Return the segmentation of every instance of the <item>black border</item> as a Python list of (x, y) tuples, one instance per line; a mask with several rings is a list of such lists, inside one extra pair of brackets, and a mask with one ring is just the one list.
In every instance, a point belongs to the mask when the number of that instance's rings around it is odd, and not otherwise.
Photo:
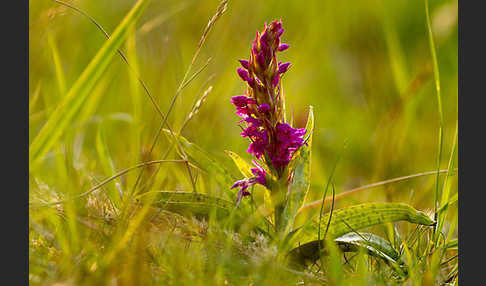
[(458, 0), (458, 59), (459, 63), (458, 88), (458, 101), (459, 131), (458, 135), (459, 193), (459, 220), (458, 224), (459, 248), (459, 283), (463, 285), (484, 285), (484, 263), (482, 259), (485, 251), (483, 246), (484, 238), (482, 231), (484, 225), (485, 197), (486, 187), (484, 181), (485, 176), (484, 172), (486, 160), (486, 142), (483, 137), (485, 118), (485, 105), (480, 102), (486, 96), (484, 84), (486, 83), (484, 69), (486, 65), (486, 45), (484, 39), (484, 27), (486, 27), (484, 11), (480, 5), (472, 5), (483, 3), (480, 1)]
[(2, 174), (1, 197), (2, 202), (0, 216), (3, 220), (0, 225), (3, 251), (2, 252), (2, 275), (2, 285), (29, 285), (28, 263), (29, 254), (28, 249), (29, 238), (28, 233), (28, 118), (28, 34), (29, 4), (28, 0), (23, 1), (7, 1), (2, 8), (1, 26), (3, 31), (1, 35), (2, 59), (2, 110), (0, 119), (2, 123), (2, 155), (1, 159), (3, 170)]

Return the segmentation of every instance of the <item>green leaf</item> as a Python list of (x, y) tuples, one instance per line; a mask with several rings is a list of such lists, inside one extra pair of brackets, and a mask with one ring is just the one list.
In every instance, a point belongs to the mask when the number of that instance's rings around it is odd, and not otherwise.
[[(137, 199), (141, 202), (149, 203), (153, 206), (191, 218), (194, 216), (207, 219), (213, 215), (217, 219), (223, 221), (227, 221), (237, 229), (246, 223), (251, 219), (252, 215), (246, 208), (237, 208), (233, 202), (205, 194), (190, 192), (158, 191), (151, 191), (139, 195)], [(267, 235), (264, 225), (261, 220), (249, 227)]]
[[(332, 214), (332, 219), (329, 225), (327, 236), (334, 238), (368, 227), (389, 222), (402, 221), (407, 221), (412, 223), (430, 226), (436, 224), (429, 216), (422, 212), (415, 209), (409, 205), (401, 203), (366, 203), (335, 210)], [(304, 248), (306, 244), (311, 243), (317, 239), (318, 227), (318, 221), (315, 220), (300, 228), (293, 234), (291, 243), (294, 247), (298, 245)], [(330, 212), (322, 216), (321, 229), (326, 229), (329, 220)]]
[(149, 0), (139, 0), (116, 28), (112, 36), (107, 40), (70, 89), (40, 131), (33, 140), (29, 148), (29, 169), (32, 170), (39, 164), (43, 157), (54, 145), (61, 137), (68, 127), (76, 118), (84, 102), (97, 82), (101, 77), (118, 49), (127, 35), (128, 29), (130, 25), (137, 21), (147, 4)]
[(189, 141), (184, 137), (180, 135), (175, 134), (171, 134), (170, 130), (163, 129), (164, 133), (167, 137), (169, 141), (173, 143), (175, 138), (174, 137), (178, 138), (179, 143), (193, 164), (202, 170), (206, 172), (211, 176), (215, 178), (218, 183), (222, 186), (231, 199), (236, 199), (235, 193), (229, 189), (236, 180), (224, 166), (222, 163), (212, 158), (210, 154), (197, 145)]
[(148, 199), (149, 196), (155, 195), (155, 198), (151, 198), (153, 205), (167, 210), (181, 214), (188, 214), (205, 217), (208, 217), (212, 211), (215, 211), (217, 215), (223, 217), (228, 216), (235, 207), (235, 204), (229, 201), (211, 196), (203, 194), (191, 192), (158, 191), (157, 191), (140, 194), (138, 198)]
[(249, 164), (237, 154), (231, 151), (227, 150), (225, 150), (225, 152), (233, 161), (239, 170), (246, 178), (250, 178), (253, 177), (253, 173), (251, 171), (251, 165)]
[(293, 177), (289, 194), (286, 199), (286, 204), (282, 214), (282, 219), (283, 227), (285, 227), (285, 233), (288, 233), (293, 230), (291, 229), (298, 210), (303, 204), (307, 195), (310, 186), (311, 174), (311, 157), (312, 135), (314, 127), (314, 120), (313, 107), (310, 106), (306, 127), (306, 133), (303, 138), (306, 140), (307, 144), (300, 147), (298, 152), (294, 156), (295, 160), (295, 164), (293, 167)]
[(401, 277), (406, 277), (408, 273), (407, 267), (400, 257), (399, 253), (394, 249), (390, 243), (381, 237), (370, 233), (349, 233), (340, 237), (339, 237), (334, 240), (339, 246), (342, 251), (347, 252), (353, 252), (358, 251), (361, 249), (365, 250), (370, 255), (382, 259), (396, 271)]
[(309, 106), (309, 110), (307, 122), (305, 127), (306, 131), (305, 136), (304, 134), (304, 139), (310, 144), (312, 140), (312, 133), (313, 135), (315, 121), (314, 120), (313, 106)]
[(385, 259), (389, 261), (399, 261), (400, 257), (399, 253), (392, 247), (390, 243), (383, 238), (379, 236), (369, 233), (348, 233), (333, 240), (339, 244), (345, 245), (350, 248), (353, 245), (360, 246), (368, 249), (372, 251), (372, 255)]
[[(363, 251), (372, 256), (382, 259), (402, 277), (406, 277), (408, 273), (407, 267), (400, 257), (399, 253), (394, 249), (390, 243), (381, 237), (373, 234), (354, 232), (335, 238), (334, 241), (342, 252), (354, 252)], [(291, 253), (295, 256), (290, 256), (291, 262), (295, 266), (300, 267), (305, 266), (307, 261), (316, 261), (319, 257), (319, 249), (318, 245), (319, 241), (316, 240), (292, 250)], [(326, 247), (322, 246), (323, 251), (323, 255), (327, 255), (328, 251)]]

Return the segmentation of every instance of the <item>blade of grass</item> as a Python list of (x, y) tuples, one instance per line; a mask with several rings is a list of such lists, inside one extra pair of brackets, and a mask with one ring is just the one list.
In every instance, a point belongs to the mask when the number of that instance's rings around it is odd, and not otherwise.
[(149, 201), (147, 204), (143, 205), (139, 211), (130, 219), (126, 228), (122, 228), (119, 230), (123, 231), (123, 234), (117, 236), (121, 236), (120, 238), (115, 240), (115, 244), (113, 246), (103, 258), (101, 261), (101, 265), (104, 266), (111, 264), (112, 262), (122, 250), (129, 246), (129, 242), (136, 232), (143, 224), (148, 222), (145, 219), (151, 209), (151, 205)]
[[(323, 240), (325, 241), (326, 239), (327, 233), (328, 233), (332, 218), (332, 216), (334, 209), (335, 196), (335, 192), (334, 183), (333, 185), (332, 202), (331, 209), (329, 213), (329, 216), (325, 231)], [(322, 248), (321, 247), (321, 243), (318, 243), (318, 254), (321, 260), (321, 265), (324, 265), (323, 252)], [(319, 234), (318, 235), (318, 241), (320, 241)], [(319, 232), (320, 230), (320, 226), (318, 230)]]
[[(95, 145), (96, 149), (99, 159), (98, 161), (101, 165), (104, 174), (107, 176), (115, 173), (115, 169), (111, 158), (110, 153), (106, 145), (106, 142), (103, 125), (104, 121), (101, 121), (99, 124)], [(115, 184), (109, 184), (108, 187), (108, 197), (114, 204), (118, 209), (120, 206), (120, 202), (121, 196), (116, 189)], [(119, 179), (114, 179), (114, 183), (118, 182), (119, 184)]]
[[(138, 81), (141, 85), (146, 93), (159, 114), (162, 118), (166, 118), (165, 117), (160, 108), (151, 94), (148, 89), (146, 85), (137, 72), (137, 69), (131, 66), (127, 58), (121, 49), (117, 48), (117, 52), (127, 65), (130, 69), (136, 76)], [(57, 3), (63, 5), (72, 9), (86, 17), (104, 34), (107, 39), (110, 39), (110, 36), (100, 24), (93, 18), (88, 14), (82, 10), (68, 3), (62, 1), (56, 0), (51, 0)], [(167, 122), (167, 129), (171, 129)], [(132, 23), (132, 29), (135, 23)], [(131, 28), (129, 26), (129, 32)]]
[[(152, 153), (164, 126), (168, 118), (179, 95), (182, 91), (196, 75), (206, 67), (209, 62), (208, 59), (207, 63), (186, 82), (186, 80), (189, 75), (209, 32), (216, 21), (220, 18), (227, 8), (227, 4), (228, 0), (222, 0), (218, 6), (216, 12), (208, 23), (199, 42), (190, 64), (187, 69), (183, 78), (169, 106), (168, 110), (164, 119), (159, 128), (149, 151), (149, 155)], [(131, 188), (131, 193), (135, 193), (135, 190), (143, 173), (145, 169), (144, 167), (140, 172), (134, 185), (132, 189)], [(195, 184), (192, 178), (191, 172), (188, 164), (186, 163), (189, 176), (191, 177), (191, 181), (193, 185), (193, 189), (195, 192)], [(185, 154), (183, 149), (178, 145), (179, 151), (184, 157), (187, 162), (187, 157)], [(176, 137), (173, 144), (180, 144)], [(173, 132), (170, 133), (174, 136)]]
[(90, 96), (83, 105), (83, 107), (80, 111), (77, 120), (77, 125), (79, 126), (85, 124), (92, 116), (98, 107), (100, 102), (105, 94), (107, 89), (112, 83), (114, 78), (113, 74), (107, 74), (103, 79), (103, 81), (100, 81), (90, 94)]
[[(199, 100), (195, 101), (192, 108), (190, 113), (187, 115), (185, 120), (181, 126), (177, 134), (179, 134), (173, 138), (178, 138), (182, 133), (182, 132), (187, 125), (190, 120), (197, 114), (197, 110), (199, 110), (204, 102), (207, 96), (212, 90), (212, 86), (209, 86), (202, 95)], [(144, 188), (145, 186), (156, 182), (153, 181), (156, 179), (162, 165), (158, 165), (157, 168), (144, 183), (140, 188)], [(173, 144), (168, 147), (161, 158), (164, 159), (168, 157), (173, 148), (174, 144)], [(205, 82), (202, 86), (204, 86), (211, 81), (215, 74), (212, 74)], [(205, 193), (204, 186), (199, 187), (199, 189), (203, 193)], [(155, 190), (157, 185), (154, 185)], [(201, 90), (202, 92), (202, 87)], [(201, 185), (203, 184), (198, 184)]]
[[(437, 215), (439, 200), (439, 173), (441, 161), (442, 153), (443, 138), (444, 134), (443, 127), (443, 115), (440, 88), (439, 68), (438, 65), (436, 51), (430, 19), (429, 10), (429, 5), (428, 0), (424, 0), (427, 27), (429, 44), (431, 54), (433, 63), (434, 79), (437, 98), (439, 121), (439, 128), (437, 168), (436, 185), (436, 189), (434, 203), (434, 220), (437, 220)], [(434, 226), (434, 234), (436, 229)]]
[(35, 169), (41, 161), (43, 156), (47, 153), (60, 138), (69, 125), (75, 118), (83, 103), (90, 93), (94, 86), (103, 74), (118, 48), (126, 37), (129, 25), (136, 21), (141, 15), (148, 3), (148, 0), (139, 0), (136, 3), (115, 30), (112, 36), (103, 45), (88, 65), (62, 100), (46, 123), (34, 139), (29, 147), (29, 170)]
[(456, 128), (452, 148), (449, 159), (448, 166), (448, 170), (447, 174), (444, 179), (441, 202), (440, 201), (441, 210), (438, 216), (438, 222), (437, 231), (434, 238), (435, 245), (437, 248), (439, 241), (439, 237), (438, 233), (442, 231), (443, 224), (447, 213), (447, 208), (450, 200), (449, 195), (450, 197), (450, 186), (448, 178), (451, 176), (453, 165), (456, 152), (456, 148), (458, 137), (458, 123), (456, 120)]
[[(200, 169), (204, 170), (215, 177), (215, 178), (220, 184), (220, 185), (225, 187), (228, 195), (234, 199), (233, 195), (230, 190), (229, 187), (234, 183), (235, 179), (226, 168), (225, 166), (215, 159), (201, 147), (191, 142), (184, 137), (180, 135), (178, 137), (180, 144), (194, 164), (196, 164)], [(163, 129), (164, 133), (167, 136), (169, 140), (174, 140), (169, 136), (169, 132), (167, 129)]]
[[(126, 42), (127, 61), (130, 63), (126, 65), (133, 67), (128, 69), (129, 85), (131, 93), (130, 97), (132, 105), (132, 109), (134, 121), (130, 129), (131, 136), (130, 151), (131, 162), (139, 162), (141, 146), (141, 136), (139, 136), (141, 120), (143, 111), (142, 108), (142, 94), (139, 88), (139, 82), (138, 82), (140, 71), (139, 64), (137, 60), (137, 47), (136, 45), (137, 35), (135, 31), (135, 25), (132, 24)], [(130, 182), (127, 176), (127, 182)]]
[[(324, 192), (323, 195), (322, 201), (324, 201), (325, 197), (326, 197), (329, 185), (334, 175), (335, 170), (337, 166), (346, 147), (347, 142), (345, 142), (342, 149), (338, 155), (334, 163)], [(321, 227), (323, 210), (324, 204), (321, 204), (321, 207), (319, 213), (319, 220), (317, 232), (317, 240), (321, 242)], [(329, 226), (331, 221), (331, 217), (333, 212), (331, 210), (331, 212), (328, 219), (328, 223), (325, 231), (327, 236), (328, 229), (329, 231)], [(322, 253), (321, 244), (322, 243), (318, 243), (318, 254)], [(334, 206), (335, 197), (333, 193), (333, 199), (332, 201)], [(324, 261), (322, 259), (321, 261), (322, 265), (324, 265)], [(318, 256), (321, 257), (323, 256)]]
[[(346, 141), (342, 149), (336, 158), (332, 168), (331, 171), (328, 181), (326, 185), (325, 192), (324, 190), (322, 201), (324, 201), (327, 194), (328, 188), (334, 175), (335, 170), (339, 162), (346, 147)], [(321, 204), (321, 209), (320, 207), (319, 215), (318, 240), (321, 240), (321, 230), (320, 226), (321, 226), (323, 210), (324, 204)], [(334, 195), (332, 201), (334, 202)], [(327, 233), (327, 229), (326, 227), (326, 231)], [(320, 249), (319, 247), (319, 251), (320, 253)]]
[(201, 107), (204, 103), (207, 97), (212, 90), (214, 88), (211, 86), (209, 86), (204, 92), (202, 96), (194, 103), (191, 109), (191, 110), (184, 120), (184, 122), (182, 124), (178, 133), (180, 135), (182, 130), (184, 129), (186, 125), (199, 111)]
[(37, 102), (40, 94), (41, 82), (40, 80), (32, 96), (32, 98), (29, 103), (29, 119), (32, 112)]
[[(136, 67), (134, 69), (129, 63), (127, 58), (121, 49), (117, 48), (117, 51), (129, 68), (131, 72), (135, 74), (138, 80), (141, 85), (159, 114), (164, 120), (162, 127), (165, 124), (169, 130), (173, 133), (171, 128), (160, 108), (151, 94), (148, 89), (146, 85), (138, 73)], [(97, 26), (97, 27), (105, 36), (109, 40), (110, 36), (96, 20), (82, 10), (68, 3), (62, 1), (56, 0), (51, 0), (57, 3), (63, 5), (72, 9), (86, 17), (93, 23)], [(137, 179), (135, 186), (137, 185), (142, 173), (143, 173), (143, 168)], [(129, 31), (134, 29), (133, 27), (135, 23), (133, 23), (128, 27)], [(147, 157), (149, 157), (156, 143), (154, 143)], [(186, 167), (189, 166), (187, 162), (187, 158), (183, 158), (186, 160)], [(158, 136), (157, 134), (154, 142), (157, 142)], [(91, 105), (97, 101), (91, 101)], [(134, 192), (129, 192), (131, 196)], [(188, 167), (189, 174), (191, 177), (190, 171)], [(178, 148), (181, 149), (179, 145), (178, 144)], [(167, 158), (165, 155), (163, 159)], [(191, 179), (192, 182), (192, 176)]]
[[(419, 177), (432, 175), (436, 175), (437, 171), (430, 171), (426, 172), (420, 173), (394, 178), (379, 182), (351, 189), (343, 192), (343, 193), (336, 195), (336, 200), (343, 198), (349, 195), (357, 193), (362, 191), (380, 186), (386, 185), (392, 183), (406, 180)], [(322, 204), (323, 200), (317, 200), (312, 202), (305, 205), (299, 209), (298, 213), (307, 210), (320, 206)], [(329, 198), (324, 200), (324, 205), (332, 200)], [(440, 173), (446, 173), (449, 171), (445, 169), (440, 171)], [(457, 171), (456, 167), (453, 171)]]
[(57, 81), (58, 85), (59, 93), (61, 97), (65, 95), (66, 89), (66, 85), (64, 75), (64, 73), (58, 50), (53, 36), (52, 33), (48, 32), (47, 35), (48, 43), (51, 50), (52, 55), (54, 64)]
[(450, 240), (447, 244), (446, 242), (445, 248), (449, 249), (452, 248), (456, 248), (457, 250), (458, 246), (458, 240), (457, 238), (452, 240)]

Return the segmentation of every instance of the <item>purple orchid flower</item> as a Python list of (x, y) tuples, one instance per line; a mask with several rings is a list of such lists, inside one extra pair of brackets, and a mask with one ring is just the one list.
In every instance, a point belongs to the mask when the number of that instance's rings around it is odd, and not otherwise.
[(280, 75), (288, 71), (290, 63), (277, 62), (277, 53), (287, 50), (290, 46), (281, 42), (280, 38), (284, 31), (281, 20), (276, 20), (265, 26), (261, 33), (257, 31), (256, 36), (252, 44), (251, 53), (249, 60), (238, 60), (242, 67), (237, 69), (238, 75), (248, 84), (246, 94), (232, 97), (232, 102), (236, 108), (236, 113), (243, 118), (240, 122), (244, 122), (246, 126), (241, 134), (244, 137), (249, 139), (250, 143), (247, 151), (262, 162), (252, 161), (256, 168), (251, 168), (253, 177), (237, 181), (231, 188), (240, 188), (237, 197), (238, 204), (244, 196), (250, 195), (248, 188), (255, 184), (267, 186), (268, 182), (267, 176), (267, 169), (278, 178), (280, 178), (293, 155), (304, 143), (303, 136), (307, 130), (294, 128), (284, 121), (283, 114), (283, 95), (281, 87)]

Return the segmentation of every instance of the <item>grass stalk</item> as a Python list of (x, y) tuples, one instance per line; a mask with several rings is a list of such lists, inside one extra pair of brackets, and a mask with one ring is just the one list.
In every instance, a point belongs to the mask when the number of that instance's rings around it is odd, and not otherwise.
[[(336, 158), (330, 173), (329, 178), (324, 191), (322, 201), (324, 201), (327, 194), (328, 188), (334, 176), (335, 171), (338, 164), (346, 147), (347, 142), (345, 142), (343, 147), (341, 151)], [(317, 239), (319, 241), (321, 241), (321, 225), (324, 207), (324, 204), (321, 204), (321, 207), (319, 213), (319, 217)], [(321, 243), (318, 243), (318, 250), (322, 265), (324, 264), (323, 260), (322, 259), (322, 255)], [(333, 204), (334, 202), (334, 194), (333, 196)], [(330, 224), (330, 218), (329, 220), (328, 224), (329, 222)], [(326, 229), (326, 234), (327, 232), (327, 227)]]
[[(336, 195), (335, 198), (337, 200), (362, 191), (389, 184), (402, 181), (425, 176), (436, 175), (437, 171), (430, 171), (404, 176), (398, 177), (378, 182), (362, 186), (348, 190)], [(324, 200), (317, 200), (307, 204), (300, 208), (297, 213), (322, 205), (322, 202), (328, 203), (332, 200), (328, 198)], [(446, 169), (439, 171), (439, 173), (446, 173), (449, 171)], [(451, 171), (457, 171), (457, 167), (456, 169)]]
[(29, 147), (29, 169), (30, 171), (36, 168), (42, 160), (43, 156), (55, 145), (79, 112), (79, 110), (92, 89), (101, 77), (111, 61), (115, 51), (116, 51), (126, 37), (129, 25), (137, 20), (144, 10), (148, 2), (147, 0), (139, 0), (133, 7), (114, 31), (113, 36), (108, 39), (87, 66), (66, 95), (61, 101), (46, 123), (35, 137)]
[[(440, 88), (440, 83), (439, 70), (434, 39), (431, 24), (429, 12), (429, 4), (428, 0), (425, 0), (425, 9), (427, 28), (428, 34), (429, 46), (433, 62), (434, 80), (437, 98), (437, 104), (439, 119), (439, 129), (438, 148), (437, 167), (436, 184), (434, 204), (434, 220), (437, 221), (437, 214), (439, 202), (439, 174), (442, 154), (443, 136), (444, 136), (443, 123), (444, 119), (443, 118), (442, 104)], [(434, 225), (434, 233), (436, 229)]]

